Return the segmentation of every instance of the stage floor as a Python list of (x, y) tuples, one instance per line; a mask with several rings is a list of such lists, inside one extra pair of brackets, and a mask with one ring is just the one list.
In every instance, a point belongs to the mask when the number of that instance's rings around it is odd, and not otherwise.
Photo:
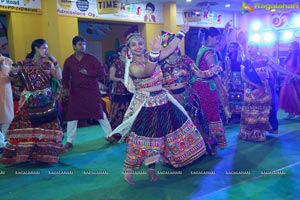
[[(27, 163), (22, 163), (10, 166), (0, 165), (0, 200), (39, 200), (43, 199), (56, 200), (69, 199), (79, 200), (83, 199), (118, 200), (191, 200), (206, 199), (211, 200), (222, 199), (253, 199), (257, 200), (264, 199), (279, 200), (283, 199), (288, 200), (300, 199), (300, 119), (287, 121), (282, 118), (287, 115), (280, 111), (278, 115), (280, 120), (279, 135), (267, 134), (267, 141), (261, 143), (244, 141), (237, 138), (239, 124), (226, 126), (226, 134), (228, 141), (228, 146), (224, 149), (218, 151), (216, 157), (204, 156), (192, 164), (180, 169), (174, 169), (158, 164), (157, 167), (159, 179), (157, 182), (148, 182), (147, 167), (141, 167), (134, 176), (135, 185), (130, 186), (123, 180), (122, 169), (125, 153), (125, 144), (108, 145), (104, 138), (100, 126), (92, 126), (80, 128), (73, 149), (62, 155), (59, 164), (42, 164), (34, 165)], [(37, 174), (26, 174), (32, 172)]]

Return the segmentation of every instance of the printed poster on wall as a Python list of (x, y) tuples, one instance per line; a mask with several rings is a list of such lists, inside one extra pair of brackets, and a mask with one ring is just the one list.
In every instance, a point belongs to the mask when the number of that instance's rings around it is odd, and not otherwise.
[(41, 0), (0, 0), (0, 10), (11, 11), (22, 12), (37, 13), (41, 13)]
[(208, 27), (212, 26), (218, 28), (224, 28), (226, 23), (233, 19), (233, 15), (232, 13), (220, 12), (213, 12), (209, 10), (201, 9), (195, 9), (177, 8), (177, 24), (181, 26), (184, 22), (188, 22), (190, 26), (201, 27)]
[(162, 23), (163, 21), (163, 7), (161, 3), (155, 3), (148, 2), (150, 3), (132, 4), (128, 4), (124, 1), (114, 1), (92, 0), (57, 0), (58, 14), (64, 15), (68, 15), (80, 17), (119, 20), (126, 20), (126, 21), (130, 20), (143, 22)]

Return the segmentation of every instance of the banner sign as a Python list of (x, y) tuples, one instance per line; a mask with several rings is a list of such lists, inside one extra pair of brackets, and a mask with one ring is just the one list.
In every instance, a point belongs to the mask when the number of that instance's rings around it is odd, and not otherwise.
[(234, 18), (232, 13), (220, 12), (214, 12), (209, 10), (203, 9), (182, 9), (178, 8), (177, 11), (177, 22), (179, 25), (184, 23), (185, 22), (189, 22), (190, 27), (191, 26), (197, 26), (206, 27), (213, 26), (217, 28), (224, 28), (226, 23)]
[(25, 12), (34, 13), (41, 13), (41, 0), (0, 0), (0, 10), (7, 11)]
[(119, 1), (112, 1), (98, 0), (97, 5), (97, 10), (99, 14), (107, 14), (118, 13), (119, 7)]
[(125, 21), (131, 20), (144, 22), (161, 23), (163, 22), (163, 7), (161, 3), (157, 3), (155, 4), (150, 2), (148, 3), (141, 3), (129, 4), (124, 1), (112, 0), (57, 0), (57, 10), (58, 14), (65, 15), (69, 15), (81, 17), (93, 18), (119, 20), (127, 20)]

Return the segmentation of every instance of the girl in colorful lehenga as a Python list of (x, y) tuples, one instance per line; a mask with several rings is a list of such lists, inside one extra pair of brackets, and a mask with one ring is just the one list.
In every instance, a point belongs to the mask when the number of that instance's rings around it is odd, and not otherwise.
[[(288, 115), (285, 119), (292, 119), (298, 115), (300, 115), (300, 81), (290, 77), (286, 77), (283, 81), (280, 93), (280, 96), (279, 101), (280, 99), (279, 107), (289, 114)], [(290, 45), (289, 50), (290, 48), (290, 53), (287, 58), (286, 61), (286, 70), (287, 70), (294, 74), (299, 76), (300, 74), (300, 56), (299, 43), (297, 42), (292, 42)]]
[(229, 44), (227, 52), (227, 56), (225, 58), (225, 63), (224, 80), (226, 88), (228, 92), (229, 100), (229, 109), (232, 115), (231, 118), (231, 122), (240, 120), (241, 110), (243, 102), (243, 84), (241, 76), (241, 67), (240, 67), (244, 58), (244, 54), (242, 49), (240, 45), (236, 42), (233, 42)]
[(244, 100), (241, 112), (241, 116), (239, 138), (244, 140), (261, 141), (265, 141), (266, 137), (265, 135), (266, 131), (270, 130), (271, 128), (269, 121), (269, 116), (271, 108), (271, 101), (272, 97), (271, 92), (268, 81), (269, 75), (267, 68), (266, 61), (266, 57), (258, 55), (254, 46), (248, 46), (250, 60), (246, 60), (241, 67), (241, 73), (244, 83)]
[[(224, 133), (225, 131), (220, 115), (219, 107), (221, 102), (225, 111), (224, 111), (228, 118), (230, 117), (230, 113), (228, 109), (228, 102), (227, 93), (224, 86), (221, 81), (220, 77), (217, 75), (211, 76), (213, 77), (203, 79), (199, 78), (194, 81), (193, 86), (194, 89), (197, 93), (200, 99), (200, 103), (201, 109), (205, 118), (207, 122), (203, 121), (203, 123), (208, 123), (208, 130), (202, 133), (206, 138), (208, 148), (211, 155), (216, 155), (216, 148), (224, 148), (227, 144), (226, 138)], [(218, 44), (220, 33), (216, 28), (212, 27), (207, 30), (203, 29), (205, 32), (205, 43), (199, 50), (197, 55), (196, 64), (201, 71), (205, 71), (211, 69), (216, 66), (218, 66), (218, 61), (216, 55), (214, 51), (215, 46)]]
[(274, 78), (272, 70), (276, 70), (276, 72), (287, 75), (292, 76), (293, 74), (283, 69), (282, 69), (269, 58), (260, 54), (258, 44), (251, 42), (248, 45), (249, 60), (244, 63), (242, 69), (242, 76), (244, 81), (246, 82), (244, 90), (244, 101), (242, 109), (241, 124), (239, 136), (240, 138), (245, 140), (260, 141), (265, 141), (266, 139), (265, 133), (267, 131), (274, 134), (278, 134), (278, 126), (277, 111), (278, 109), (277, 98), (274, 85)]
[[(37, 39), (32, 42), (31, 48), (32, 52), (28, 54), (25, 60), (18, 63), (12, 69), (10, 74), (13, 84), (21, 85), (25, 87), (20, 102), (19, 108), (6, 134), (7, 144), (3, 151), (1, 163), (6, 164), (14, 164), (14, 163), (30, 161), (33, 163), (39, 162), (54, 163), (58, 162), (58, 155), (65, 152), (61, 142), (62, 141), (63, 133), (55, 110), (54, 103), (57, 97), (54, 92), (56, 84), (55, 80), (61, 79), (61, 71), (59, 67), (55, 66), (52, 62), (46, 61), (48, 50), (48, 45), (44, 39)], [(47, 110), (43, 110), (43, 108), (47, 108)], [(54, 111), (50, 113), (46, 111)]]
[[(201, 134), (205, 132), (208, 128), (208, 124), (206, 123), (200, 107), (199, 98), (197, 94), (191, 87), (192, 79), (197, 78), (210, 78), (222, 71), (222, 69), (220, 66), (216, 66), (204, 71), (199, 70), (192, 59), (185, 55), (181, 55), (179, 46), (177, 47), (173, 53), (164, 60), (160, 62), (164, 78), (163, 85), (170, 93), (185, 109), (200, 132)], [(162, 31), (162, 47), (165, 47), (174, 39), (175, 35), (164, 31)], [(208, 144), (207, 138), (204, 133), (202, 136), (206, 144)]]
[(125, 85), (130, 91), (134, 92), (133, 98), (126, 113), (122, 124), (115, 129), (112, 134), (117, 133), (121, 133), (123, 137), (121, 141), (126, 137), (127, 141), (126, 159), (124, 165), (124, 178), (129, 184), (133, 184), (133, 169), (139, 167), (144, 163), (148, 166), (149, 181), (155, 181), (158, 179), (155, 173), (155, 163), (162, 161), (176, 168), (184, 166), (192, 162), (196, 159), (205, 154), (205, 146), (202, 137), (184, 109), (167, 91), (162, 88), (163, 76), (158, 61), (166, 57), (175, 50), (189, 28), (185, 23), (181, 30), (170, 44), (165, 48), (161, 50), (161, 39), (158, 35), (151, 44), (151, 52), (145, 54), (145, 47), (144, 40), (141, 34), (136, 33), (130, 34), (127, 38), (128, 48), (133, 55), (131, 63), (127, 60), (124, 79)]
[(129, 92), (124, 85), (125, 62), (126, 50), (126, 45), (121, 45), (118, 50), (119, 57), (115, 59), (110, 67), (110, 80), (113, 81), (112, 101), (111, 108), (110, 118), (110, 122), (112, 129), (114, 129), (119, 125), (122, 123), (124, 115), (130, 103), (132, 97), (132, 93)]

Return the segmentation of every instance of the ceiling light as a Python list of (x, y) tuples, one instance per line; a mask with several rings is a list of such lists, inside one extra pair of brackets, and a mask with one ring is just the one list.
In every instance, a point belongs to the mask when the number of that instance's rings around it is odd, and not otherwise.
[(191, 2), (193, 0), (186, 0), (186, 2)]
[(289, 41), (292, 40), (293, 36), (293, 32), (289, 30), (285, 31), (284, 31), (282, 35), (282, 39), (285, 41)]
[(257, 34), (253, 34), (251, 37), (250, 41), (257, 42), (261, 41), (260, 40), (260, 35), (256, 33)]
[(260, 30), (261, 26), (262, 28), (262, 23), (260, 21), (256, 20), (252, 22), (251, 26), (252, 30), (256, 31)]
[(226, 4), (225, 7), (228, 8), (232, 6), (230, 4)]

